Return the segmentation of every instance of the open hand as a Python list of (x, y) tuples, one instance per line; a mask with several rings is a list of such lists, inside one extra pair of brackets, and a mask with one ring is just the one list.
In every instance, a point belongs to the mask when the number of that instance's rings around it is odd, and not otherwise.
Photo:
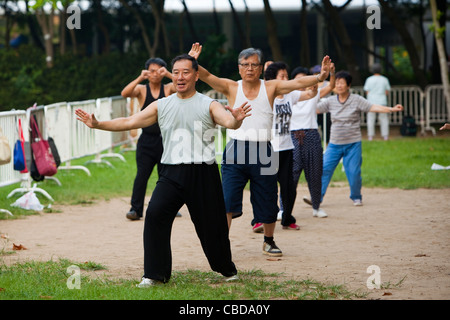
[(323, 58), (322, 63), (321, 70), (319, 78), (322, 82), (323, 81), (327, 79), (330, 71), (331, 65), (331, 60), (329, 56), (327, 55)]
[(248, 102), (244, 102), (240, 107), (236, 108), (232, 108), (229, 106), (225, 106), (225, 108), (229, 111), (230, 111), (234, 118), (238, 121), (240, 121), (252, 114), (249, 113), (252, 109), (250, 105), (248, 105)]
[(193, 57), (197, 60), (202, 50), (202, 45), (201, 45), (197, 42), (193, 44), (191, 49), (188, 54)]
[(77, 119), (85, 124), (90, 128), (96, 128), (98, 125), (98, 120), (96, 119), (94, 114), (90, 114), (85, 111), (81, 109), (76, 109), (75, 112)]

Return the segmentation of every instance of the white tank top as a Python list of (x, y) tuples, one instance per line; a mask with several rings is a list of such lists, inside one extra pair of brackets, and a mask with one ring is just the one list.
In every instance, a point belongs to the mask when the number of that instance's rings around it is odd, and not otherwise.
[(241, 127), (235, 130), (227, 129), (227, 133), (230, 138), (243, 141), (271, 141), (271, 133), (273, 118), (273, 109), (269, 102), (266, 91), (265, 85), (263, 80), (261, 80), (260, 89), (257, 97), (252, 100), (248, 99), (245, 95), (242, 88), (242, 80), (238, 80), (238, 87), (235, 102), (233, 108), (240, 107), (246, 100), (250, 106), (251, 104), (251, 116), (244, 119)]

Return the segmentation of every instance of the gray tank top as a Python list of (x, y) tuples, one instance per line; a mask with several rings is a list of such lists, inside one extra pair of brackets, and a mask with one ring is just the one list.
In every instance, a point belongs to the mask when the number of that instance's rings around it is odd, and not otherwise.
[(215, 124), (210, 115), (210, 105), (214, 100), (197, 92), (195, 95), (187, 99), (180, 99), (176, 93), (165, 98), (159, 99), (157, 103), (158, 115), (158, 121), (161, 131), (164, 151), (162, 156), (161, 163), (166, 164), (207, 163), (209, 164), (215, 162), (215, 150), (214, 137), (217, 130)]

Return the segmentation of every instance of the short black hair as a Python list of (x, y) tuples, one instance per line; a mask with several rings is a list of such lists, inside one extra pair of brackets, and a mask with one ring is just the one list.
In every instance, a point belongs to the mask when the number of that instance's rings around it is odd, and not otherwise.
[(352, 82), (352, 78), (351, 74), (347, 71), (340, 71), (336, 73), (335, 78), (336, 80), (341, 78), (346, 80), (347, 86), (350, 86)]
[(291, 79), (293, 79), (299, 74), (311, 75), (310, 69), (300, 66), (295, 68), (294, 69), (291, 74)]
[(178, 61), (183, 60), (190, 60), (192, 63), (192, 68), (196, 71), (198, 71), (198, 64), (197, 60), (193, 57), (187, 54), (182, 54), (177, 56), (172, 60), (171, 64), (173, 69), (174, 64)]
[(279, 70), (287, 70), (288, 68), (287, 64), (283, 62), (279, 61), (278, 62), (274, 62), (269, 65), (266, 70), (264, 74), (264, 79), (267, 80), (271, 80), (276, 79), (277, 75)]
[(148, 59), (145, 63), (145, 69), (147, 70), (151, 64), (156, 64), (162, 67), (167, 67), (167, 66), (166, 62), (162, 59), (157, 57), (158, 58), (152, 58)]

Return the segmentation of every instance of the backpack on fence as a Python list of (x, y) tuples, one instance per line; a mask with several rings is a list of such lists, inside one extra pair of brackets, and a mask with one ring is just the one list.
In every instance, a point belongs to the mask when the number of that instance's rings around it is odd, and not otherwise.
[(417, 132), (417, 127), (416, 122), (414, 117), (410, 116), (404, 116), (403, 118), (401, 127), (400, 132), (402, 136), (416, 136)]

